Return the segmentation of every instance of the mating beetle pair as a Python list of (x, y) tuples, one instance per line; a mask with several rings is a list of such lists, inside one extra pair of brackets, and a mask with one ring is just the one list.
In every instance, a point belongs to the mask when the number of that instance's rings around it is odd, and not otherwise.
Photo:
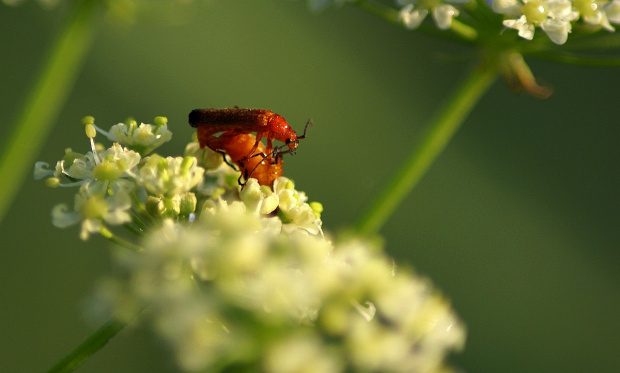
[[(207, 147), (222, 154), (225, 160), (227, 154), (242, 172), (238, 183), (243, 187), (250, 177), (256, 178), (260, 185), (272, 186), (275, 179), (282, 175), (282, 155), (288, 153), (294, 153), (298, 147), (300, 139), (305, 139), (307, 128), (313, 121), (309, 120), (306, 125), (302, 136), (297, 136), (296, 132), (289, 126), (283, 117), (269, 110), (235, 108), (221, 109), (196, 109), (189, 113), (189, 124), (197, 129), (198, 139), (201, 147)], [(273, 140), (282, 141), (283, 145), (274, 148)], [(262, 137), (266, 138), (266, 147), (261, 141)], [(256, 133), (255, 137), (252, 133)]]

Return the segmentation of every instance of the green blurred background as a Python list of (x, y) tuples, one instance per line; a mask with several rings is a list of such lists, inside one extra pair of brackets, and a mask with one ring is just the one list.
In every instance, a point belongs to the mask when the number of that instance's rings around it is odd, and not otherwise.
[[(413, 194), (406, 199), (382, 230), (388, 253), (431, 279), (450, 298), (469, 330), (466, 350), (450, 359), (457, 367), (470, 372), (620, 372), (619, 169), (620, 121), (618, 117), (620, 69), (595, 69), (532, 61), (531, 65), (540, 80), (554, 87), (555, 93), (547, 102), (511, 92), (501, 80), (489, 91)], [(335, 233), (350, 226), (404, 160), (425, 124), (473, 64), (474, 51), (390, 25), (351, 5), (314, 15), (302, 1), (269, 0), (219, 1), (142, 13), (132, 26), (107, 18), (100, 22), (93, 48), (53, 131), (37, 159), (55, 163), (69, 146), (82, 153), (88, 150), (79, 118), (92, 114), (103, 128), (132, 116), (149, 124), (156, 115), (166, 115), (175, 138), (160, 151), (164, 154), (179, 154), (192, 133), (186, 115), (194, 108), (232, 106), (266, 108), (281, 114), (299, 130), (311, 116), (315, 123), (295, 156), (285, 158), (285, 173), (313, 199), (324, 203), (324, 229)], [(0, 227), (0, 372), (42, 372), (97, 327), (84, 318), (84, 306), (98, 279), (110, 271), (107, 242), (96, 236), (86, 243), (79, 241), (76, 227), (60, 231), (51, 226), (50, 209), (59, 202), (72, 203), (72, 190), (49, 190), (29, 176)], [(32, 0), (17, 8), (0, 6), (0, 136), (5, 139), (66, 10), (44, 11)], [(139, 327), (128, 328), (81, 368), (81, 372), (173, 372), (169, 356), (152, 334)]]

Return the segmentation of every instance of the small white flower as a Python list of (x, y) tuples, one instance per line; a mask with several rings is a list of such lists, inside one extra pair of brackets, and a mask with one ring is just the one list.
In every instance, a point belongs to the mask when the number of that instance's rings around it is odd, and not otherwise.
[(204, 174), (204, 169), (198, 166), (196, 158), (192, 157), (170, 157), (164, 158), (156, 154), (145, 158), (146, 161), (139, 170), (138, 182), (154, 195), (160, 195), (169, 197), (188, 192), (193, 188), (201, 181)]
[(613, 5), (617, 0), (612, 1), (590, 0), (573, 0), (573, 6), (579, 13), (583, 22), (596, 26), (600, 26), (611, 32), (615, 31), (615, 28), (609, 22), (618, 23), (617, 14), (613, 14), (619, 11), (613, 9), (619, 5)]
[(570, 23), (579, 17), (579, 14), (573, 10), (572, 3), (568, 0), (523, 0), (522, 3), (514, 0), (493, 0), (493, 9), (497, 12), (514, 18), (510, 18), (503, 21), (503, 25), (509, 28), (518, 30), (518, 35), (523, 38), (528, 40), (532, 40), (534, 36), (536, 27), (540, 27), (547, 34), (551, 41), (557, 44), (564, 44), (572, 28)]
[(431, 11), (436, 24), (439, 29), (445, 30), (450, 28), (453, 19), (459, 15), (459, 10), (453, 6), (447, 3), (458, 4), (468, 3), (471, 0), (446, 0), (445, 4), (442, 0), (396, 0), (399, 5), (403, 6), (399, 13), (399, 19), (408, 29), (415, 29), (419, 27), (427, 16)]
[(445, 30), (450, 28), (452, 23), (452, 18), (459, 16), (459, 10), (453, 6), (448, 4), (442, 4), (433, 8), (433, 16), (436, 23), (439, 29)]
[(608, 20), (612, 23), (616, 24), (620, 24), (620, 0), (613, 0), (604, 5), (603, 10), (604, 10)]
[(128, 211), (131, 209), (131, 200), (128, 194), (123, 192), (119, 192), (111, 195), (100, 189), (93, 183), (86, 183), (81, 186), (79, 191), (75, 198), (73, 211), (69, 211), (67, 206), (63, 204), (54, 207), (52, 213), (52, 221), (55, 226), (60, 228), (64, 228), (81, 222), (80, 239), (87, 240), (90, 234), (99, 232), (105, 223), (112, 225), (120, 225), (131, 221), (131, 216)]
[(129, 121), (129, 124), (121, 123), (112, 126), (107, 135), (108, 139), (121, 144), (137, 151), (141, 154), (145, 155), (167, 142), (172, 138), (172, 133), (168, 130), (166, 121), (158, 118), (155, 119), (159, 123), (154, 126), (150, 124), (141, 123), (138, 127), (136, 122)]
[(408, 4), (402, 8), (399, 13), (399, 20), (409, 29), (417, 29), (422, 23), (428, 14), (428, 10), (424, 9), (415, 9), (413, 4)]
[(519, 0), (492, 0), (492, 8), (494, 12), (515, 17), (516, 16), (520, 16), (521, 9), (523, 5)]
[(547, 19), (541, 23), (541, 28), (548, 36), (550, 40), (556, 44), (560, 45), (564, 44), (567, 40), (568, 35), (571, 31), (571, 22), (560, 21), (556, 19)]
[(526, 16), (522, 16), (517, 19), (511, 19), (503, 21), (503, 25), (509, 28), (518, 30), (518, 35), (523, 38), (528, 40), (532, 40), (534, 36), (535, 31), (535, 27), (532, 23), (528, 22)]
[[(63, 184), (67, 186), (80, 185), (92, 182), (99, 184), (97, 188), (109, 189), (110, 191), (121, 190), (132, 190), (134, 185), (135, 171), (141, 159), (139, 154), (121, 146), (115, 142), (110, 148), (96, 153), (90, 152), (84, 155), (74, 152), (70, 149), (66, 149), (64, 158), (56, 164), (54, 175), (56, 177), (64, 176), (70, 179), (73, 183)], [(90, 188), (96, 188), (92, 184)]]
[(273, 192), (269, 187), (259, 185), (257, 180), (253, 178), (249, 178), (243, 190), (239, 194), (240, 198), (246, 205), (249, 210), (263, 215), (271, 213), (278, 207), (279, 203), (278, 195)]
[(283, 229), (288, 233), (296, 229), (303, 229), (312, 234), (322, 234), (321, 226), (322, 222), (315, 214), (315, 212), (310, 205), (306, 202), (308, 198), (304, 193), (294, 189), (294, 183), (286, 177), (280, 177), (274, 181), (273, 190), (278, 197), (279, 203), (279, 214), (284, 223)]
[(223, 163), (223, 156), (219, 153), (212, 150), (208, 147), (201, 148), (198, 141), (191, 141), (186, 147), (184, 153), (185, 156), (192, 156), (198, 159), (198, 164), (208, 170), (213, 170), (219, 168)]

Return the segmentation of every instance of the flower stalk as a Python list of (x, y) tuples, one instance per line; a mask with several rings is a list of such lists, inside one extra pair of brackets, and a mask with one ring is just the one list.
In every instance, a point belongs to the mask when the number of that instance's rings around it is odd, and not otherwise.
[(111, 242), (121, 247), (137, 252), (143, 251), (143, 248), (128, 241), (121, 238), (113, 233), (109, 229), (102, 227), (99, 232), (103, 237), (107, 239)]
[(46, 372), (49, 373), (63, 373), (70, 372), (76, 369), (91, 356), (96, 352), (102, 348), (128, 324), (116, 319), (111, 319), (93, 333), (72, 351)]
[(357, 229), (361, 234), (368, 235), (376, 234), (405, 197), (409, 194), (452, 138), (460, 126), (496, 79), (498, 72), (495, 66), (490, 64), (480, 64), (457, 89), (432, 122), (418, 144), (414, 146), (411, 155), (402, 168), (369, 208), (362, 216), (357, 225)]
[(0, 188), (0, 221), (10, 206), (10, 202), (27, 174), (35, 157), (48, 135), (74, 84), (83, 63), (93, 41), (95, 21), (100, 2), (91, 0), (81, 0), (76, 2), (75, 10), (68, 19), (51, 48), (51, 52), (45, 61), (43, 68), (25, 102), (13, 127), (13, 131), (7, 138), (0, 156)]

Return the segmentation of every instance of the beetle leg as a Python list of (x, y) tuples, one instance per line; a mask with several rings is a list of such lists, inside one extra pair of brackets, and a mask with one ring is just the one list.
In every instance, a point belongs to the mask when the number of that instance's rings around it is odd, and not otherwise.
[(223, 159), (224, 162), (231, 167), (236, 171), (239, 171), (234, 163), (229, 162), (229, 161), (227, 158), (227, 153), (224, 151), (220, 150), (216, 150), (216, 152), (222, 155)]
[[(262, 158), (256, 165), (249, 174), (250, 175), (247, 175), (246, 180), (252, 177), (252, 176), (255, 171), (264, 160), (269, 157), (266, 154), (262, 153), (258, 153), (253, 155), (252, 156), (252, 157), (261, 156)], [(247, 172), (247, 168), (245, 171)]]
[(253, 157), (255, 153), (258, 148), (260, 141), (262, 137), (262, 132), (257, 132), (256, 139), (255, 143), (246, 157), (247, 158)]

